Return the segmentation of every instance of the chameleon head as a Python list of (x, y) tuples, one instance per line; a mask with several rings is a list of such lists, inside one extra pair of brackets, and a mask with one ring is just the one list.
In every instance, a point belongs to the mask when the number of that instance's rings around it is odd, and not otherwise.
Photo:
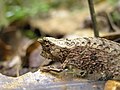
[(56, 39), (51, 37), (44, 37), (39, 39), (38, 38), (38, 42), (41, 44), (42, 48), (42, 52), (41, 55), (46, 58), (51, 59), (53, 59), (59, 56), (57, 56), (60, 52), (60, 46), (55, 44), (59, 42), (60, 41)]
[(51, 43), (47, 38), (48, 37), (45, 37), (41, 38), (37, 40), (40, 44), (42, 46), (42, 50), (41, 55), (46, 58), (51, 59), (50, 49), (52, 44)]
[(54, 38), (50, 37), (44, 37), (37, 40), (40, 44), (41, 44), (43, 48), (49, 48), (58, 42), (58, 40)]

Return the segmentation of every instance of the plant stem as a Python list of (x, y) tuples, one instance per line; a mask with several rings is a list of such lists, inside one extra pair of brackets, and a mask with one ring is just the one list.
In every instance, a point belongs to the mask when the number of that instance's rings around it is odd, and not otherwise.
[(95, 12), (94, 7), (93, 0), (88, 0), (89, 7), (91, 16), (92, 22), (93, 23), (94, 35), (95, 37), (99, 37), (99, 33), (97, 29), (97, 24)]

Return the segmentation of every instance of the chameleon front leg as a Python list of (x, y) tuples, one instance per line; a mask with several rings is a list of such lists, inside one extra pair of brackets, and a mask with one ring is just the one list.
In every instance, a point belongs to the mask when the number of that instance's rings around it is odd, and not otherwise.
[(40, 67), (40, 70), (44, 72), (51, 72), (49, 71), (57, 72), (61, 72), (63, 69), (60, 67), (61, 63), (59, 62), (53, 62), (53, 61), (47, 65), (43, 66)]
[(49, 71), (47, 72), (52, 71), (59, 72), (63, 70), (61, 69), (60, 69), (50, 66), (43, 66), (45, 67), (40, 67), (40, 70), (45, 72)]

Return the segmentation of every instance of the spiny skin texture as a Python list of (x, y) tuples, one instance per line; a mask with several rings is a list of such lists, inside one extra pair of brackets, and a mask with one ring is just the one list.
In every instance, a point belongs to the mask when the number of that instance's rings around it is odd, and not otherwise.
[[(43, 38), (38, 40), (42, 46), (43, 50), (41, 54), (44, 57), (52, 60), (52, 62), (58, 62), (62, 64), (57, 66), (59, 67), (54, 67), (53, 69), (48, 66), (48, 67), (46, 66), (49, 72), (50, 71), (56, 71), (60, 69), (60, 71), (64, 71), (64, 69), (69, 68), (70, 70), (72, 69), (76, 69), (76, 72), (73, 73), (78, 73), (79, 76), (89, 79), (95, 80), (99, 80), (114, 79), (120, 80), (120, 44), (106, 39), (100, 38), (91, 37), (87, 38), (84, 37), (72, 39), (57, 39), (50, 37), (45, 37)], [(82, 72), (81, 74), (81, 71), (84, 71), (84, 73)]]

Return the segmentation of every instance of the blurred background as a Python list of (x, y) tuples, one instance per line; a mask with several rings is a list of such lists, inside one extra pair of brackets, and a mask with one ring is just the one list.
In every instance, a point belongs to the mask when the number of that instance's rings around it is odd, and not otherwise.
[[(37, 39), (45, 36), (59, 38), (72, 38), (84, 36), (88, 37), (92, 37), (94, 36), (92, 26), (92, 22), (90, 17), (88, 4), (88, 0), (0, 0), (0, 73), (10, 76), (18, 76), (23, 74), (29, 71), (33, 71), (33, 72), (39, 69), (39, 67), (44, 60), (44, 59), (39, 53), (41, 50), (39, 43), (35, 42)], [(119, 42), (120, 40), (120, 0), (93, 0), (96, 13), (98, 30), (99, 30), (100, 36), (114, 41)]]

